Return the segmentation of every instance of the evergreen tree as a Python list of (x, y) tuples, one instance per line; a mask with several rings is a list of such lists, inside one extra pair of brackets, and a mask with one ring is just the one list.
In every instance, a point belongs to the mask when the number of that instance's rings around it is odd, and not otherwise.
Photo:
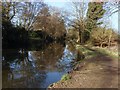
[(97, 25), (100, 25), (104, 22), (99, 22), (99, 19), (101, 19), (106, 11), (105, 10), (104, 8), (103, 10), (103, 4), (105, 3), (101, 2), (89, 2), (88, 6), (87, 17), (87, 22), (86, 27), (89, 32), (88, 38), (89, 40), (90, 34), (90, 33), (93, 29), (97, 27)]

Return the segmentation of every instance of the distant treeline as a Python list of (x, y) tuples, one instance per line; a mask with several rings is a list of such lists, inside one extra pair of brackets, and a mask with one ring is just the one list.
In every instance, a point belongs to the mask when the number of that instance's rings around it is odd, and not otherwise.
[[(63, 43), (65, 39), (66, 35), (67, 34), (63, 34), (61, 37), (57, 37), (51, 36), (44, 31), (27, 31), (25, 28), (17, 26), (18, 27), (15, 27), (11, 24), (7, 22), (8, 23), (3, 23), (5, 22), (2, 23), (4, 28), (3, 29), (2, 35), (3, 37), (2, 41), (3, 47), (3, 48), (12, 47), (26, 47), (24, 48), (31, 46), (31, 44), (44, 43), (50, 43), (55, 41), (57, 42), (61, 42)], [(5, 24), (5, 26), (3, 25)]]
[(104, 8), (107, 7), (109, 3), (99, 2), (100, 3), (94, 2), (89, 2), (88, 4), (83, 2), (76, 2), (72, 1), (70, 6), (73, 7), (70, 11), (63, 10), (58, 8), (49, 6), (42, 1), (40, 2), (33, 2), (35, 3), (29, 2), (2, 2), (2, 6), (1, 4), (0, 7), (2, 7), (2, 24), (3, 38), (2, 36), (3, 43), (3, 47), (11, 46), (26, 46), (30, 44), (30, 43), (35, 44), (34, 42), (45, 43), (56, 41), (61, 41), (63, 42), (66, 38), (67, 35), (67, 40), (71, 40), (73, 39), (79, 44), (84, 44), (89, 43), (93, 45), (101, 46), (110, 46), (117, 41), (117, 36), (118, 34), (111, 28), (106, 27), (106, 23), (104, 22), (103, 18), (109, 10), (110, 9)]

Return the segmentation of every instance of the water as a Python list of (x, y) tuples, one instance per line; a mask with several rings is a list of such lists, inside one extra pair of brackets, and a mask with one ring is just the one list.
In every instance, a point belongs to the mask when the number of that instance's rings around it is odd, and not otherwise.
[(2, 84), (3, 88), (46, 88), (51, 84), (60, 80), (63, 74), (67, 73), (68, 71), (72, 69), (72, 67), (71, 63), (74, 59), (75, 57), (75, 53), (70, 50), (68, 45), (64, 45), (57, 43), (52, 43), (48, 45), (47, 45), (43, 48), (44, 47), (38, 48), (32, 48), (32, 47), (28, 49), (21, 49), (23, 48), (16, 49), (4, 49), (3, 52), (2, 69), (2, 79), (3, 77)]

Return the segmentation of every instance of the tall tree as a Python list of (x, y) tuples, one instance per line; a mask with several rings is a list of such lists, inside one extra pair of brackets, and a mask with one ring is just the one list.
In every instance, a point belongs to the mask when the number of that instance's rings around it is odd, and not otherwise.
[(90, 33), (93, 29), (97, 27), (97, 25), (102, 25), (100, 24), (104, 23), (99, 21), (103, 16), (106, 11), (105, 10), (104, 8), (103, 10), (103, 4), (105, 3), (101, 2), (89, 2), (88, 6), (87, 17), (87, 21), (86, 28), (87, 28), (89, 32), (88, 39), (90, 35)]
[(19, 3), (20, 2), (2, 2), (2, 35), (3, 47), (7, 45), (7, 46), (11, 46), (9, 45), (12, 44), (17, 43), (22, 40), (23, 34), (22, 36), (20, 32), (24, 32), (25, 33), (23, 28), (17, 28), (13, 25), (12, 21), (14, 17), (15, 17), (17, 12), (17, 8), (16, 8)]
[(24, 27), (26, 27), (24, 28), (28, 31), (32, 29), (33, 25), (36, 20), (36, 18), (39, 14), (41, 10), (46, 4), (42, 1), (40, 2), (25, 2), (20, 4), (21, 7), (19, 9), (20, 11), (18, 17), (18, 22)]
[(83, 38), (84, 40), (83, 36), (85, 29), (85, 16), (87, 8), (87, 3), (84, 2), (84, 0), (81, 1), (83, 2), (77, 2), (73, 1), (71, 5), (72, 9), (72, 17), (75, 19), (71, 20), (70, 21), (70, 26), (74, 27), (78, 32), (79, 33), (77, 42), (81, 43), (81, 45), (84, 41)]
[[(16, 7), (18, 3), (17, 2), (2, 2), (2, 36), (3, 36), (3, 42), (5, 40), (7, 41), (9, 39), (10, 33), (7, 32), (10, 32), (13, 29), (13, 25), (12, 22), (11, 22), (14, 17), (16, 15)], [(11, 35), (11, 36), (13, 36)], [(12, 33), (12, 32), (11, 32)], [(4, 43), (4, 42), (3, 43)]]

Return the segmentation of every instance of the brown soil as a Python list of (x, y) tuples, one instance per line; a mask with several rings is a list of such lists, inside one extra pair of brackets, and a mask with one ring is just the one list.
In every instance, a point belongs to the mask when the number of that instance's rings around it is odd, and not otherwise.
[(97, 54), (98, 55), (89, 59), (87, 59), (80, 63), (76, 65), (76, 66), (69, 74), (72, 78), (68, 80), (64, 81), (60, 81), (56, 83), (53, 84), (51, 88), (118, 88), (118, 58), (114, 58), (114, 59), (107, 55), (105, 55), (95, 50), (94, 50)]

